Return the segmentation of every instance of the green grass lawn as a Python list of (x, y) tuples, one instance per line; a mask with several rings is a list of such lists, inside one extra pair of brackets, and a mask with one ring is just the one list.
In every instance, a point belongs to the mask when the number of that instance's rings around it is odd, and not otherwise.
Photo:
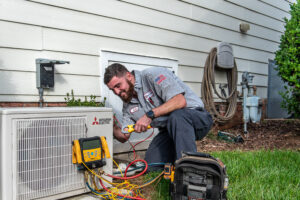
[[(248, 152), (242, 152), (238, 151), (230, 152), (215, 152), (210, 154), (221, 159), (226, 164), (229, 181), (228, 200), (239, 200), (243, 199), (248, 200), (300, 200), (300, 151), (283, 151), (279, 150), (271, 151), (260, 150), (262, 151)], [(154, 193), (152, 199), (162, 200), (166, 200), (170, 199), (168, 192), (169, 184), (166, 180), (164, 180), (156, 186), (156, 193)], [(157, 174), (154, 173), (147, 175), (152, 177)]]

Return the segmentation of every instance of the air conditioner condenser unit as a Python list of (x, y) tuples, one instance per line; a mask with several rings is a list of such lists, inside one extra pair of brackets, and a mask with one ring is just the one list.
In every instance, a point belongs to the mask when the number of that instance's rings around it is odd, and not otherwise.
[[(0, 108), (0, 182), (0, 200), (20, 200), (43, 199), (59, 199), (84, 193), (88, 191), (85, 185), (83, 173), (77, 170), (77, 168), (72, 162), (72, 141), (81, 138), (97, 136), (105, 136), (107, 141), (111, 156), (113, 155), (112, 116), (112, 110), (108, 108), (82, 107), (60, 107), (54, 108)], [(106, 160), (106, 165), (102, 167), (105, 172), (112, 174), (112, 157)]]

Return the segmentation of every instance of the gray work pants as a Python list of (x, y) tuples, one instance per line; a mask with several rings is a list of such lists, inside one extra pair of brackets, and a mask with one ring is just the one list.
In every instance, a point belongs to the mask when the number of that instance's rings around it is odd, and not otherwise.
[(194, 109), (183, 108), (178, 110), (173, 111), (168, 117), (167, 126), (164, 128), (159, 129), (160, 131), (157, 136), (155, 136), (150, 145), (146, 153), (145, 160), (149, 163), (174, 163), (177, 159), (181, 158), (182, 151), (191, 152), (196, 152), (197, 150), (195, 140), (201, 140), (208, 132), (212, 126), (213, 122), (211, 115), (206, 111), (202, 108)]

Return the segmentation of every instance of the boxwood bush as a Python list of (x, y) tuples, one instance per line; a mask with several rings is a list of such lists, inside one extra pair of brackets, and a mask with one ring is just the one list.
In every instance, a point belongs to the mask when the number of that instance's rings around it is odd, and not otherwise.
[(279, 49), (276, 53), (275, 59), (277, 66), (278, 73), (284, 82), (288, 83), (289, 87), (285, 87), (286, 90), (284, 92), (280, 93), (283, 98), (282, 107), (286, 109), (289, 114), (294, 114), (295, 118), (300, 118), (300, 0), (297, 0), (297, 2), (291, 5), (291, 11), (290, 9), (291, 18), (289, 19), (285, 18), (285, 32), (281, 37), (281, 41)]

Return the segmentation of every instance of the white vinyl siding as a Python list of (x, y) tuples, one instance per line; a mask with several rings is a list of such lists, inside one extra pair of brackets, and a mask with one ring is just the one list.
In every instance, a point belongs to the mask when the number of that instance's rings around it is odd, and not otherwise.
[[(289, 17), (289, 2), (284, 0), (247, 0), (243, 1), (231, 0), (134, 0), (91, 0), (87, 1), (73, 0), (0, 0), (0, 84), (6, 86), (0, 88), (0, 101), (38, 101), (38, 93), (35, 83), (35, 58), (45, 58), (70, 61), (70, 65), (57, 65), (55, 69), (55, 89), (45, 91), (45, 101), (64, 101), (65, 94), (73, 89), (78, 97), (88, 96), (92, 94), (100, 97), (101, 93), (100, 70), (100, 50), (105, 50), (145, 56), (160, 57), (178, 60), (178, 76), (190, 86), (200, 96), (203, 71), (205, 60), (211, 48), (216, 46), (221, 40), (232, 44), (239, 72), (239, 85), (242, 71), (250, 71), (255, 75), (254, 83), (258, 88), (258, 95), (266, 99), (267, 93), (268, 59), (273, 59), (280, 42), (280, 36), (284, 30), (283, 17)], [(240, 22), (250, 23), (250, 30), (245, 34), (240, 34), (239, 27)], [(225, 76), (216, 74), (216, 82), (221, 83), (225, 81)]]

